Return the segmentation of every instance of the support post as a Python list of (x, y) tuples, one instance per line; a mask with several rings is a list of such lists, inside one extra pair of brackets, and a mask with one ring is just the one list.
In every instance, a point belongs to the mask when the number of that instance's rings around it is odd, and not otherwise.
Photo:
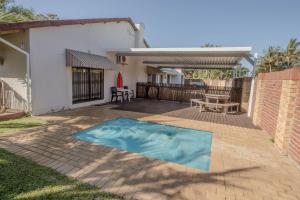
[(247, 116), (250, 117), (252, 113), (253, 100), (254, 96), (255, 79), (256, 68), (257, 60), (258, 56), (256, 52), (254, 55), (254, 60), (253, 60), (250, 58), (246, 58), (253, 66), (252, 74), (251, 87), (250, 91), (249, 102)]

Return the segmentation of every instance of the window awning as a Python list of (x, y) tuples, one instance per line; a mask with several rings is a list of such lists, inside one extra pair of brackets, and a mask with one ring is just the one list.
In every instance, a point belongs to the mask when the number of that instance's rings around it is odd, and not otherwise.
[(67, 49), (66, 50), (66, 66), (77, 67), (95, 68), (102, 69), (113, 70), (117, 68), (118, 67), (107, 58), (103, 56), (87, 53), (75, 50)]

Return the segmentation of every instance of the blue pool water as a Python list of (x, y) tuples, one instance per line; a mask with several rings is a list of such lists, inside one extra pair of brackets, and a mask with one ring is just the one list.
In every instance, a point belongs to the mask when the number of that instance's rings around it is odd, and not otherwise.
[(127, 151), (141, 154), (145, 156), (184, 165), (190, 167), (200, 169), (205, 171), (209, 171), (211, 148), (212, 136), (210, 132), (196, 130), (171, 126), (148, 122), (125, 118), (117, 118), (93, 127), (89, 129), (84, 130), (73, 135), (77, 139), (92, 142)]

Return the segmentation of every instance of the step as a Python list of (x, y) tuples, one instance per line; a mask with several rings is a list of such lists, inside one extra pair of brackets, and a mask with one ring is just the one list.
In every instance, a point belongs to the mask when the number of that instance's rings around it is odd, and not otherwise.
[(10, 120), (13, 119), (17, 119), (22, 117), (25, 116), (25, 112), (23, 111), (8, 110), (4, 111), (6, 112), (0, 113), (0, 121)]

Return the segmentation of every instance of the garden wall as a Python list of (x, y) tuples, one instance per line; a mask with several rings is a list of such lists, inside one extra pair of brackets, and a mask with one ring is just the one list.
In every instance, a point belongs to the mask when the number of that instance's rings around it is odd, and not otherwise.
[(253, 116), (253, 123), (268, 132), (274, 139), (274, 144), (283, 154), (287, 154), (300, 164), (300, 130), (299, 126), (300, 118), (300, 79), (300, 68), (293, 68), (278, 72), (276, 72), (259, 74), (256, 80), (255, 97), (255, 102)]
[(288, 150), (289, 155), (299, 164), (300, 164), (300, 81), (298, 81), (298, 85), (296, 98), (295, 103), (294, 122), (293, 126), (290, 140), (290, 144)]

